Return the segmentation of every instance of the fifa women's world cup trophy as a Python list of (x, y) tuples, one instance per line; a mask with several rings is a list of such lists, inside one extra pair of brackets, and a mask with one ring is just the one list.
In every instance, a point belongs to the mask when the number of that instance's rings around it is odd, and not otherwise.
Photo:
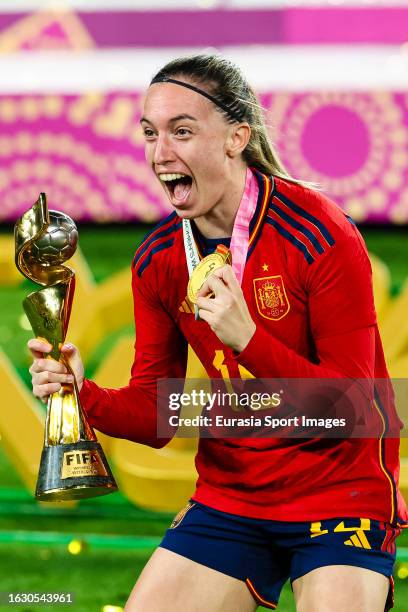
[[(53, 348), (47, 357), (62, 361), (72, 375), (72, 370), (60, 350), (66, 337), (75, 285), (75, 273), (70, 267), (62, 265), (75, 253), (78, 239), (77, 229), (73, 220), (62, 212), (48, 210), (45, 193), (41, 193), (36, 203), (16, 221), (15, 229), (16, 265), (22, 274), (44, 288), (29, 294), (22, 304), (36, 337), (46, 340)], [(81, 407), (77, 383), (63, 383), (60, 390), (50, 395), (48, 400), (44, 442), (36, 490), (36, 498), (43, 501), (62, 501), (108, 494), (118, 489), (102, 449)]]

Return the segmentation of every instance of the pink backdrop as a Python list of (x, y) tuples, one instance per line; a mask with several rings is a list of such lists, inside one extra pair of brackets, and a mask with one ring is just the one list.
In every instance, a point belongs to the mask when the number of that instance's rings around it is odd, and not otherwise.
[[(170, 210), (159, 185), (144, 162), (142, 134), (138, 125), (141, 103), (141, 91), (82, 92), (76, 95), (0, 94), (0, 221), (12, 221), (36, 199), (40, 190), (47, 193), (51, 207), (63, 209), (78, 220), (92, 220), (100, 222), (133, 220), (156, 221)], [(287, 168), (294, 176), (316, 182), (358, 221), (403, 223), (408, 221), (408, 95), (404, 92), (339, 92), (323, 91), (296, 93), (260, 91), (269, 124), (273, 125), (272, 137)], [(194, 33), (200, 44), (219, 44), (223, 41), (243, 45), (255, 42), (281, 44), (334, 42), (343, 44), (369, 42), (396, 44), (405, 40), (408, 9), (331, 9), (242, 11), (224, 10), (190, 11), (183, 13), (183, 28), (176, 27), (181, 17), (181, 11), (158, 11), (153, 16), (147, 12), (128, 12), (0, 14), (0, 53), (46, 50), (54, 51), (98, 48), (131, 47), (191, 44)], [(155, 23), (154, 42), (148, 23)]]

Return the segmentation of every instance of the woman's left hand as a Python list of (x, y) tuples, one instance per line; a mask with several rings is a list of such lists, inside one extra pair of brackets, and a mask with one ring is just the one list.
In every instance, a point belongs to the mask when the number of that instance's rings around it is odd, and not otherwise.
[[(250, 315), (242, 290), (230, 265), (224, 265), (210, 275), (198, 293), (197, 303), (200, 319), (206, 321), (222, 343), (230, 347), (238, 353), (244, 350), (255, 332), (256, 326)], [(205, 297), (212, 293), (214, 297)]]

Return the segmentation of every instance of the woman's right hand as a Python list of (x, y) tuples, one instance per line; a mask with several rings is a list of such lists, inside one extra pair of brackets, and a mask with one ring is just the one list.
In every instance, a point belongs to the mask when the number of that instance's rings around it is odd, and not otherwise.
[[(37, 339), (29, 339), (27, 345), (33, 357), (33, 362), (29, 370), (32, 376), (33, 395), (45, 402), (49, 395), (60, 390), (62, 383), (73, 383), (73, 378), (63, 363), (52, 359), (46, 359), (45, 355), (51, 351), (52, 347), (46, 341)], [(76, 379), (78, 390), (81, 390), (84, 378), (84, 368), (78, 348), (71, 344), (64, 344), (61, 349), (61, 353), (65, 356)]]

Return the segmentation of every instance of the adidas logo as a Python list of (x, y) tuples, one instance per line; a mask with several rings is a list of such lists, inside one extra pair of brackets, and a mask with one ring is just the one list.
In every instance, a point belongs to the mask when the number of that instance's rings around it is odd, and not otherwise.
[(179, 311), (184, 312), (188, 314), (194, 314), (194, 307), (193, 305), (187, 297), (185, 298), (187, 299), (183, 300), (183, 301), (179, 308)]
[(357, 548), (371, 549), (371, 547), (365, 534), (363, 530), (357, 530), (355, 534), (352, 535), (349, 539), (344, 542), (345, 545), (359, 547)]

